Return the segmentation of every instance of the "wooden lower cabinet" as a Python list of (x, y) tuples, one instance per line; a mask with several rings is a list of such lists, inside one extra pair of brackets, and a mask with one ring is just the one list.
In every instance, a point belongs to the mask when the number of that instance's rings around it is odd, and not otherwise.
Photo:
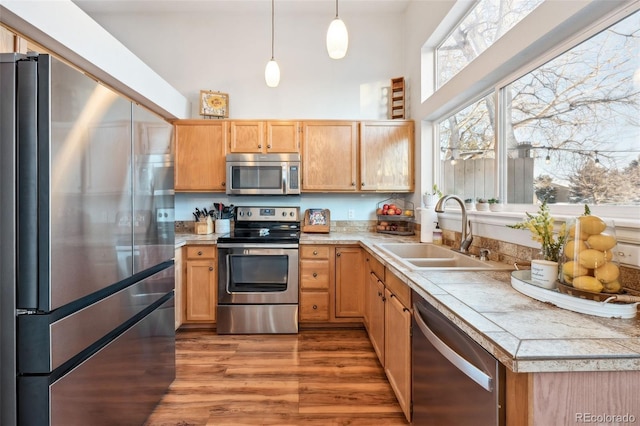
[(216, 245), (186, 246), (185, 279), (183, 285), (184, 292), (183, 297), (184, 320), (183, 323), (214, 323), (216, 319), (217, 297)]
[(362, 322), (364, 313), (364, 304), (365, 275), (362, 249), (358, 246), (324, 245), (304, 245), (300, 245), (300, 285), (299, 318), (300, 323), (350, 324)]
[(364, 314), (364, 296), (365, 280), (363, 256), (363, 250), (359, 247), (337, 247), (335, 257), (335, 318), (356, 318), (361, 320)]
[(175, 279), (175, 287), (174, 291), (175, 297), (174, 303), (175, 309), (175, 327), (176, 331), (182, 324), (183, 318), (183, 282), (184, 272), (183, 251), (183, 247), (175, 249), (174, 261)]
[(384, 368), (388, 379), (394, 391), (407, 420), (411, 421), (411, 311), (401, 303), (400, 299), (386, 288), (385, 290), (386, 299), (385, 305)]
[(330, 312), (330, 292), (332, 265), (331, 259), (332, 247), (328, 245), (301, 245), (299, 250), (300, 256), (300, 288), (299, 311), (299, 320), (301, 323), (310, 322), (327, 322), (331, 319)]
[[(411, 409), (411, 314), (411, 291), (407, 284), (391, 272), (387, 270), (374, 258), (370, 254), (366, 254), (365, 258), (368, 274), (365, 294), (366, 300), (365, 307), (366, 325), (371, 343), (382, 366), (407, 420), (411, 421), (412, 414)], [(380, 277), (384, 277), (384, 282)]]

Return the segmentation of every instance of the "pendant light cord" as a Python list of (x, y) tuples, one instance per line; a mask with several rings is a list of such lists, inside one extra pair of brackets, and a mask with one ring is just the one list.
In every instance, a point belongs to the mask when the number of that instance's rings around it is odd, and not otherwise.
[(274, 4), (275, 0), (272, 0), (272, 6), (271, 27), (272, 44), (271, 42), (272, 53), (271, 60), (274, 60)]
[(336, 18), (340, 17), (339, 16), (338, 11), (338, 0), (336, 0)]

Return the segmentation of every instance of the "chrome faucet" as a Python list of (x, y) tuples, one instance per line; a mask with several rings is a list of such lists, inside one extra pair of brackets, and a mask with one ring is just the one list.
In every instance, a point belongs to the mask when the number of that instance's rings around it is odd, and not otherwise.
[(445, 210), (445, 205), (447, 201), (451, 199), (455, 200), (459, 204), (461, 208), (462, 216), (461, 242), (460, 247), (458, 251), (462, 253), (467, 253), (473, 239), (471, 228), (471, 224), (467, 221), (467, 214), (465, 206), (463, 200), (459, 197), (455, 195), (445, 195), (439, 199), (435, 207), (435, 211), (442, 214)]

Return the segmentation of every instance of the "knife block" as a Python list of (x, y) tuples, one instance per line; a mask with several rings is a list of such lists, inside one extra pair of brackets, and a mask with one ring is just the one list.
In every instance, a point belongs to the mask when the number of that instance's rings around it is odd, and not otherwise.
[(194, 226), (195, 232), (196, 234), (203, 235), (208, 234), (212, 234), (214, 230), (214, 227), (213, 222), (210, 216), (207, 216), (205, 220), (203, 221), (195, 222)]

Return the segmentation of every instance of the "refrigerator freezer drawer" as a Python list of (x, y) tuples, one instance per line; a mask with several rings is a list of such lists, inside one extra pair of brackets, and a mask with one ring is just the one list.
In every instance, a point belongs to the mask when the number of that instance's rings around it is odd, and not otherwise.
[(55, 313), (47, 315), (21, 315), (18, 319), (18, 346), (19, 360), (18, 371), (22, 374), (48, 374), (85, 350), (131, 318), (162, 297), (174, 288), (174, 265), (169, 267), (99, 301), (60, 319), (54, 319)]
[(50, 376), (23, 376), (18, 378), (19, 404), (18, 425), (91, 425), (95, 426), (130, 425), (142, 425), (153, 410), (175, 377), (174, 300), (172, 296), (166, 302), (113, 341), (59, 379), (55, 379)]

